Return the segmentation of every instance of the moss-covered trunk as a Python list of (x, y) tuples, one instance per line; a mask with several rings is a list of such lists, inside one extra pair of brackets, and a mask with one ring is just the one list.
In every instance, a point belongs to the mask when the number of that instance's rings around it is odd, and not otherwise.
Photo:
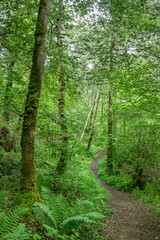
[(35, 42), (32, 63), (32, 67), (31, 71), (27, 97), (23, 122), (23, 126), (21, 144), (22, 159), (21, 160), (21, 169), (20, 186), (17, 198), (19, 202), (24, 203), (30, 205), (37, 201), (40, 201), (40, 196), (38, 190), (36, 186), (36, 170), (34, 156), (34, 147), (35, 131), (39, 102), (42, 84), (44, 68), (45, 54), (44, 48), (46, 43), (47, 25), (49, 14), (50, 7), (51, 3), (51, 0), (41, 0), (40, 2), (37, 20), (35, 32)]
[(64, 7), (63, 0), (60, 0), (59, 3), (59, 14), (57, 30), (57, 39), (59, 47), (59, 75), (60, 91), (60, 95), (58, 104), (59, 112), (60, 123), (61, 131), (61, 155), (59, 161), (57, 165), (56, 171), (59, 175), (63, 174), (65, 170), (67, 165), (68, 155), (68, 129), (66, 121), (65, 112), (65, 96), (66, 84), (64, 68), (65, 68), (63, 56), (63, 49), (62, 30), (62, 21), (64, 14)]

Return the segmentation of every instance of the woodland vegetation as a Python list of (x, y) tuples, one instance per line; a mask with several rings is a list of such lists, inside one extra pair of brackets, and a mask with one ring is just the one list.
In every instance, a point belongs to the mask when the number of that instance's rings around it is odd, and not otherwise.
[(1, 5), (0, 30), (1, 67), (0, 90), (0, 238), (12, 240), (36, 239), (108, 239), (101, 236), (100, 232), (103, 227), (103, 219), (107, 218), (111, 211), (107, 208), (108, 194), (91, 174), (89, 164), (95, 157), (98, 152), (107, 148), (107, 154), (99, 163), (99, 175), (108, 183), (123, 191), (128, 191), (148, 203), (160, 215), (160, 74), (160, 2), (156, 0), (75, 0), (71, 1), (57, 0), (3, 0)]

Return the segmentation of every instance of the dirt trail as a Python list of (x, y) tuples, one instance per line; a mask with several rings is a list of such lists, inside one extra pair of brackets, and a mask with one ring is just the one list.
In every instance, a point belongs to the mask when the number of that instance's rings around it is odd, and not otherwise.
[(128, 240), (160, 240), (160, 219), (158, 220), (154, 215), (153, 211), (147, 208), (144, 203), (136, 199), (129, 193), (119, 191), (110, 186), (106, 184), (98, 177), (97, 162), (106, 154), (106, 150), (101, 152), (100, 152), (96, 159), (90, 164), (90, 168), (98, 180), (100, 180), (103, 186), (109, 191), (110, 195), (109, 206), (115, 213), (115, 214), (110, 215), (109, 219), (107, 220), (106, 227), (102, 234), (104, 236), (108, 236), (108, 240), (117, 240), (121, 239)]

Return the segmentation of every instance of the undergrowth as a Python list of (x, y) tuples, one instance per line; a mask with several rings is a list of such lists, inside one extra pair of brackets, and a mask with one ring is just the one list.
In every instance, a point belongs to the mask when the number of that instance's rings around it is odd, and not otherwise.
[(134, 181), (131, 173), (127, 173), (126, 169), (124, 168), (120, 168), (122, 169), (117, 171), (115, 168), (113, 171), (110, 175), (107, 174), (105, 170), (106, 168), (106, 157), (105, 157), (98, 162), (98, 167), (99, 175), (107, 184), (112, 185), (117, 189), (121, 190), (122, 191), (127, 191), (132, 192), (133, 195), (138, 198), (142, 200), (151, 206), (159, 216), (160, 214), (160, 193), (159, 191), (152, 182), (147, 182), (145, 190), (139, 190), (137, 186), (135, 189), (134, 185)]
[[(11, 167), (12, 160), (6, 163), (2, 160), (1, 182), (5, 184), (1, 187), (0, 196), (0, 233), (1, 239), (13, 240), (18, 239), (24, 240), (29, 239), (33, 240), (42, 239), (48, 240), (55, 239), (72, 239), (70, 240), (79, 239), (105, 239), (100, 233), (102, 226), (102, 220), (110, 214), (110, 210), (107, 208), (108, 194), (102, 187), (99, 182), (95, 179), (90, 171), (89, 164), (96, 156), (96, 152), (101, 149), (93, 146), (90, 151), (86, 152), (83, 144), (77, 148), (72, 150), (71, 159), (68, 164), (64, 176), (57, 178), (54, 172), (58, 160), (58, 156), (54, 155), (50, 149), (42, 145), (37, 147), (35, 159), (36, 159), (38, 185), (41, 195), (44, 200), (44, 204), (36, 202), (32, 208), (33, 216), (26, 214), (26, 210), (22, 207), (17, 209), (15, 199), (16, 193), (19, 180), (19, 153), (10, 153), (11, 159), (14, 159), (15, 167)], [(8, 177), (3, 174), (6, 170), (9, 164)], [(41, 147), (41, 151), (37, 150)]]

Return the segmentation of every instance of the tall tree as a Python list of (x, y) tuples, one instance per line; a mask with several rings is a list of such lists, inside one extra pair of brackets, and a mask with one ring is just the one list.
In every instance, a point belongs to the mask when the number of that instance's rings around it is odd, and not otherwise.
[(21, 167), (20, 186), (17, 198), (19, 202), (26, 203), (24, 204), (30, 205), (37, 201), (41, 201), (40, 196), (38, 190), (36, 186), (36, 170), (34, 156), (34, 151), (35, 131), (38, 109), (42, 84), (44, 70), (45, 52), (44, 47), (45, 49), (46, 42), (47, 26), (49, 15), (51, 0), (40, 0), (40, 2), (35, 32), (35, 42), (33, 55), (32, 62), (32, 67), (30, 75), (30, 79), (28, 88), (28, 92), (25, 106), (25, 110), (23, 122), (23, 126), (21, 144), (21, 150), (22, 154), (21, 163)]
[[(113, 92), (111, 82), (110, 83), (109, 95), (108, 104), (108, 136), (107, 153), (107, 169), (106, 167), (107, 172), (111, 172), (113, 168), (113, 155), (114, 151), (113, 142), (113, 109)], [(110, 71), (111, 77), (112, 79), (113, 63), (113, 53), (115, 45), (115, 39), (113, 35), (112, 36), (111, 42), (110, 57)], [(110, 80), (113, 81), (113, 79)]]
[(68, 154), (68, 150), (67, 152), (68, 146), (68, 128), (66, 123), (65, 112), (65, 94), (66, 86), (65, 71), (64, 67), (65, 68), (63, 56), (63, 48), (62, 29), (62, 23), (64, 15), (64, 7), (63, 0), (60, 0), (59, 4), (59, 14), (57, 30), (58, 43), (59, 49), (58, 48), (59, 58), (59, 75), (60, 91), (60, 95), (58, 104), (59, 112), (60, 123), (61, 131), (61, 154), (59, 162), (58, 162), (56, 170), (58, 174), (63, 174), (65, 170), (67, 164)]

